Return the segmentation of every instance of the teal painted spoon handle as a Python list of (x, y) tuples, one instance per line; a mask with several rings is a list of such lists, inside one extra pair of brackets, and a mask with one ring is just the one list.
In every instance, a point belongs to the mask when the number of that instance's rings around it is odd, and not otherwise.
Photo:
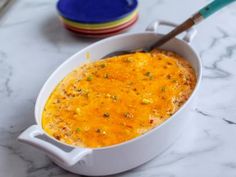
[(150, 50), (154, 49), (159, 47), (165, 43), (179, 34), (185, 31), (193, 26), (211, 15), (217, 11), (221, 9), (231, 3), (235, 1), (236, 1), (236, 0), (215, 0), (209, 4), (201, 9), (195, 14), (191, 17), (178, 26), (167, 34), (162, 37), (154, 44), (150, 47)]
[(201, 9), (199, 12), (202, 16), (203, 18), (207, 18), (208, 17), (219, 10), (231, 3), (235, 1), (236, 1), (236, 0), (215, 0), (208, 5)]

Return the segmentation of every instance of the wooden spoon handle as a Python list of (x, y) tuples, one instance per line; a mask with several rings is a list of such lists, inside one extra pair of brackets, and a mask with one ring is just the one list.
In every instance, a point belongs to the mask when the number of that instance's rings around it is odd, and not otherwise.
[(200, 13), (195, 14), (193, 17), (192, 17), (188, 19), (174, 29), (155, 43), (154, 43), (150, 49), (152, 50), (159, 47), (165, 43), (179, 34), (185, 31), (193, 26), (197, 23), (201, 21), (203, 18)]

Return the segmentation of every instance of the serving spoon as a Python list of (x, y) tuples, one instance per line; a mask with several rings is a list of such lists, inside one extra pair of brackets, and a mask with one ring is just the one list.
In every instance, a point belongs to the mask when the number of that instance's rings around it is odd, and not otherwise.
[(192, 27), (205, 19), (217, 11), (228, 5), (236, 0), (214, 0), (214, 1), (207, 5), (201, 9), (191, 17), (189, 18), (181, 24), (179, 25), (167, 34), (163, 36), (156, 42), (150, 46), (150, 47), (137, 50), (121, 51), (117, 51), (110, 53), (103, 58), (106, 58), (119, 55), (128, 54), (138, 52), (146, 52), (151, 51), (157, 48), (158, 48), (176, 36), (181, 33)]

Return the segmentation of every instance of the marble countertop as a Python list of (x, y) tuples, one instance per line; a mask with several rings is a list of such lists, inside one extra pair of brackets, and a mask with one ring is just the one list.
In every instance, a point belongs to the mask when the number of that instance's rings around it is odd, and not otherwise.
[[(78, 176), (63, 170), (52, 163), (44, 154), (32, 147), (18, 142), (16, 138), (22, 130), (35, 123), (33, 114), (35, 101), (41, 87), (50, 74), (67, 58), (79, 50), (98, 40), (95, 39), (84, 39), (76, 37), (63, 29), (57, 17), (55, 6), (55, 1), (43, 0), (21, 0), (15, 2), (5, 15), (0, 18), (0, 177), (71, 177)], [(196, 105), (192, 112), (190, 124), (181, 138), (167, 151), (150, 162), (138, 168), (115, 176), (124, 177), (136, 177), (140, 176), (153, 177), (235, 177), (236, 173), (236, 51), (236, 2), (220, 12), (211, 17), (206, 21), (198, 25), (198, 34), (194, 40), (193, 45), (199, 53), (203, 62), (203, 79)], [(148, 24), (157, 18), (177, 22), (181, 22), (209, 1), (203, 0), (140, 0), (140, 17), (138, 22), (129, 32), (143, 31)]]

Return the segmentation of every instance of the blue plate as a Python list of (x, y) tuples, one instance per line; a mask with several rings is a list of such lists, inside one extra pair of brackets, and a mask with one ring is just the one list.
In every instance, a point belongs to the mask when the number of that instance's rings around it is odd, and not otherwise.
[(137, 0), (59, 0), (57, 4), (57, 8), (61, 16), (70, 20), (75, 21), (81, 23), (90, 23), (88, 24), (104, 23), (114, 21), (123, 18), (134, 11), (137, 7), (138, 3)]

